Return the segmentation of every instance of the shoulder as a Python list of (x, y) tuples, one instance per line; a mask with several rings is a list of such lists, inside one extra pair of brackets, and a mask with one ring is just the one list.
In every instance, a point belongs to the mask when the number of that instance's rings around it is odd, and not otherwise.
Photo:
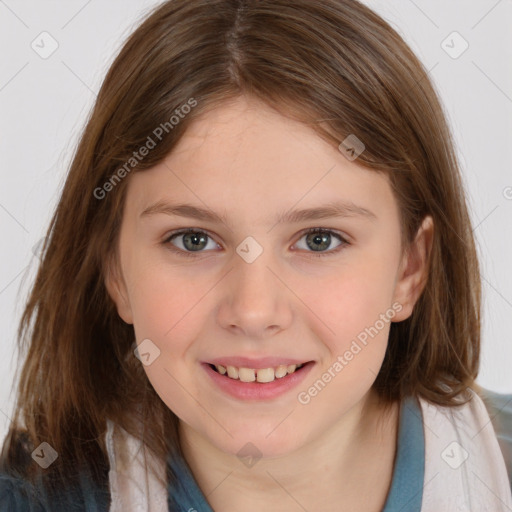
[(0, 512), (44, 512), (45, 509), (37, 495), (37, 490), (31, 484), (24, 480), (4, 473), (0, 473)]
[[(82, 512), (86, 510), (98, 512), (108, 511), (110, 504), (110, 497), (108, 477), (108, 466), (102, 467), (103, 472), (101, 482), (92, 477), (92, 472), (89, 467), (83, 467), (79, 470), (75, 463), (67, 469), (66, 480), (62, 482), (61, 473), (47, 469), (34, 471), (30, 471), (28, 466), (34, 463), (32, 459), (30, 449), (21, 436), (14, 441), (15, 455), (8, 463), (5, 458), (0, 461), (0, 512)], [(66, 471), (66, 467), (60, 470)], [(29, 471), (32, 477), (28, 477)]]
[(57, 494), (49, 494), (41, 481), (36, 485), (24, 479), (0, 471), (0, 512), (81, 512), (88, 510), (99, 512), (105, 512), (109, 510), (110, 502), (110, 494), (108, 490), (94, 486), (86, 474), (80, 474), (80, 485), (62, 490)]
[(0, 512), (16, 512), (20, 511), (35, 512), (45, 511), (42, 501), (39, 497), (40, 493), (36, 487), (27, 479), (23, 475), (30, 458), (28, 454), (28, 442), (25, 433), (21, 432), (15, 432), (11, 440), (15, 448), (12, 458), (8, 464), (3, 453), (0, 462)]
[(502, 394), (481, 388), (479, 395), (482, 399), (485, 405), (490, 418), (504, 458), (507, 469), (512, 489), (512, 394)]

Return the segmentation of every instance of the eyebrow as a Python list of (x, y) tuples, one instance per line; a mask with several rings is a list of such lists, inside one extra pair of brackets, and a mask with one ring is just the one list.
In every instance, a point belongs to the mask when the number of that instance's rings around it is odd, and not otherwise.
[[(291, 223), (296, 223), (313, 220), (344, 217), (362, 217), (372, 221), (378, 220), (376, 214), (369, 210), (360, 206), (356, 205), (352, 202), (334, 201), (320, 207), (281, 212), (274, 218), (274, 224)], [(206, 221), (214, 223), (223, 223), (229, 226), (229, 222), (226, 216), (207, 209), (189, 204), (173, 204), (162, 201), (158, 201), (144, 210), (139, 217), (150, 216), (156, 214), (163, 214), (191, 218), (201, 221)], [(266, 220), (271, 224), (271, 219)]]

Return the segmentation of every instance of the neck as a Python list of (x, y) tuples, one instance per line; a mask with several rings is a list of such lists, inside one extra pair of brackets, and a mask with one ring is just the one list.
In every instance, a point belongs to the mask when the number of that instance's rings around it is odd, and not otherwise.
[[(279, 457), (263, 457), (251, 467), (244, 466), (237, 456), (223, 452), (202, 435), (180, 421), (180, 441), (184, 455), (203, 493), (214, 509), (226, 512), (233, 510), (260, 510), (271, 502), (275, 510), (295, 510), (289, 506), (295, 499), (297, 510), (302, 510), (297, 503), (308, 510), (319, 509), (319, 501), (326, 500), (321, 510), (353, 510), (354, 505), (360, 512), (382, 510), (391, 482), (395, 455), (398, 426), (398, 405), (394, 404), (386, 417), (379, 401), (372, 390), (362, 400), (343, 415), (340, 420), (309, 443)], [(362, 505), (369, 504), (365, 509)]]

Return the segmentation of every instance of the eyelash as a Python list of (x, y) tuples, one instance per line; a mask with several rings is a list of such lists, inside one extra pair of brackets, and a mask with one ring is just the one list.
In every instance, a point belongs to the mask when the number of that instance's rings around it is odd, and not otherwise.
[[(329, 251), (320, 252), (308, 251), (314, 257), (321, 257), (332, 256), (338, 253), (350, 244), (341, 234), (336, 231), (324, 228), (315, 227), (301, 232), (299, 240), (305, 236), (310, 234), (323, 233), (333, 234), (341, 243), (338, 247)], [(189, 251), (185, 251), (176, 247), (169, 242), (180, 235), (190, 233), (198, 233), (207, 235), (209, 239), (213, 239), (208, 232), (200, 229), (186, 228), (171, 232), (164, 240), (162, 244), (167, 245), (170, 250), (186, 257), (197, 257), (196, 253)], [(197, 251), (197, 253), (206, 252), (208, 251)]]

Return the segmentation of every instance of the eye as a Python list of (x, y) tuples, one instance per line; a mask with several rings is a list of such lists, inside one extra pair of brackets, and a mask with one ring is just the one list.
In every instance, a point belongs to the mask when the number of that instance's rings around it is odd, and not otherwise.
[[(305, 237), (306, 245), (306, 249), (311, 248), (314, 250), (306, 252), (312, 252), (315, 257), (329, 256), (338, 253), (345, 246), (350, 244), (338, 233), (329, 229), (317, 228), (310, 228), (302, 235), (300, 241)], [(333, 240), (333, 235), (340, 243), (333, 249), (329, 251), (325, 251), (331, 244)]]
[(180, 240), (182, 244), (178, 244), (178, 248), (171, 247), (172, 250), (188, 256), (194, 256), (193, 252), (205, 252), (201, 250), (207, 247), (208, 238), (216, 246), (218, 246), (208, 234), (202, 230), (182, 229), (183, 230), (176, 231), (172, 233), (164, 240), (164, 244), (170, 244), (174, 246), (172, 242), (175, 239)]
[[(202, 230), (189, 229), (183, 229), (170, 233), (162, 243), (168, 246), (171, 250), (184, 256), (189, 256), (193, 257), (197, 253), (206, 252), (202, 249), (208, 249), (208, 240), (213, 245), (209, 248), (214, 249), (219, 247), (208, 233)], [(335, 231), (323, 228), (311, 228), (303, 233), (299, 241), (305, 238), (306, 243), (306, 247), (298, 247), (316, 257), (327, 256), (336, 254), (346, 246), (350, 245), (347, 240)], [(333, 249), (326, 251), (331, 245), (333, 241), (333, 236), (340, 242)], [(180, 241), (177, 245), (173, 242), (175, 239)]]

